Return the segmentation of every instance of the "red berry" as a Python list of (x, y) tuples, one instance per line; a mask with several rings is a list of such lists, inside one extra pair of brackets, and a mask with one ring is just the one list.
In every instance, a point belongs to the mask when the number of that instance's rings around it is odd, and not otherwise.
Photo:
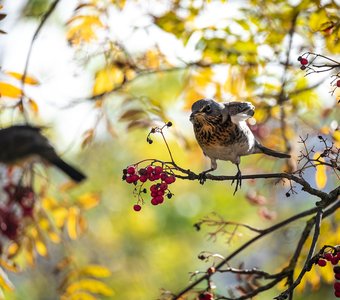
[(153, 172), (154, 168), (152, 166), (148, 166), (147, 169), (146, 169), (148, 174), (154, 173)]
[(139, 180), (139, 176), (135, 174), (130, 176), (132, 181), (133, 182), (137, 182)]
[(308, 60), (305, 58), (301, 58), (300, 63), (303, 65), (307, 65), (308, 64)]
[(168, 177), (166, 173), (161, 173), (160, 176), (161, 180), (164, 181), (166, 181), (164, 180)]
[(164, 202), (164, 197), (159, 195), (157, 196), (154, 198), (156, 202), (157, 200), (157, 204), (160, 204)]
[(140, 211), (142, 207), (139, 205), (137, 204), (133, 206), (134, 211)]
[(127, 173), (131, 175), (135, 174), (135, 167), (131, 166), (127, 168)]
[(340, 298), (340, 291), (335, 291), (334, 293), (337, 298)]
[(134, 182), (132, 176), (127, 176), (125, 180), (126, 182), (130, 184), (130, 183)]
[(324, 257), (327, 261), (330, 261), (333, 257), (334, 256), (330, 253), (326, 253), (325, 252)]
[(331, 262), (333, 265), (337, 265), (339, 261), (340, 260), (336, 257), (333, 257), (331, 260)]
[(161, 183), (159, 187), (159, 189), (165, 191), (168, 187), (167, 183)]
[(157, 174), (161, 174), (163, 172), (163, 168), (159, 166), (156, 166), (154, 170), (154, 173)]
[(339, 87), (340, 87), (340, 78), (338, 81), (337, 79), (336, 86)]
[(139, 174), (142, 175), (146, 175), (147, 173), (146, 169), (144, 168), (143, 168), (139, 170)]
[(160, 174), (154, 174), (153, 176), (154, 180), (156, 180), (160, 179)]
[(336, 273), (338, 274), (335, 274), (335, 279), (340, 280), (340, 273)]
[(323, 259), (319, 259), (317, 263), (318, 265), (322, 267), (326, 266), (327, 262), (327, 261)]
[(337, 252), (336, 257), (340, 259), (340, 252)]
[(155, 179), (154, 175), (151, 173), (152, 174), (148, 174), (148, 178), (150, 181), (154, 181)]
[(152, 197), (151, 204), (154, 205), (158, 205), (159, 204), (156, 198), (157, 197), (153, 198)]
[(333, 267), (333, 272), (336, 274), (340, 274), (340, 266), (337, 266)]
[(306, 68), (306, 66), (305, 65), (301, 65), (300, 68), (301, 70), (305, 70)]
[(151, 197), (155, 197), (158, 196), (158, 192), (157, 191), (153, 191), (152, 193), (151, 191)]
[(158, 188), (156, 184), (154, 184), (150, 186), (150, 191), (153, 192), (157, 192), (158, 190)]
[(141, 175), (139, 179), (141, 182), (146, 182), (148, 178), (147, 176), (143, 175)]
[(335, 291), (340, 291), (340, 282), (336, 282), (335, 281), (334, 286)]

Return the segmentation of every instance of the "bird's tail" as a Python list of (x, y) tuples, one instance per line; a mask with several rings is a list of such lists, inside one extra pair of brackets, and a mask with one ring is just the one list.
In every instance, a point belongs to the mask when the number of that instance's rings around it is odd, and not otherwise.
[(52, 160), (54, 161), (50, 161), (51, 163), (61, 170), (66, 174), (72, 179), (77, 182), (80, 182), (86, 178), (86, 177), (84, 174), (77, 170), (75, 168), (68, 164), (60, 158), (59, 157), (54, 159)]
[(282, 158), (290, 158), (291, 156), (291, 155), (284, 153), (278, 152), (274, 150), (268, 148), (257, 142), (256, 144), (256, 148), (259, 150), (258, 152), (275, 157)]

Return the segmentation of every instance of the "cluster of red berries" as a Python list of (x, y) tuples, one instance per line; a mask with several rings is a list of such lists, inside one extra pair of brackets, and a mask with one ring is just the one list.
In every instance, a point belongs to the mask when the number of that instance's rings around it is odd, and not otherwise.
[(169, 191), (168, 186), (176, 181), (175, 175), (170, 175), (164, 170), (162, 166), (154, 166), (150, 165), (142, 169), (137, 170), (137, 166), (130, 166), (123, 170), (123, 179), (128, 183), (138, 184), (138, 180), (141, 183), (138, 190), (138, 196), (139, 200), (137, 204), (134, 205), (133, 209), (136, 211), (140, 211), (142, 207), (139, 203), (141, 198), (141, 193), (147, 193), (146, 188), (142, 188), (145, 182), (149, 181), (153, 182), (158, 181), (158, 182), (151, 185), (149, 189), (151, 197), (151, 204), (154, 205), (163, 204), (165, 195), (169, 200), (173, 194)]
[(322, 267), (326, 266), (327, 265), (327, 261), (331, 262), (334, 266), (333, 269), (335, 280), (336, 280), (334, 284), (334, 294), (336, 298), (340, 298), (340, 266), (337, 266), (340, 260), (340, 251), (336, 253), (330, 253), (328, 252), (323, 254), (321, 258), (318, 259), (317, 264)]
[(35, 196), (34, 192), (31, 187), (18, 185), (11, 183), (3, 187), (4, 192), (7, 194), (7, 201), (4, 206), (0, 206), (0, 233), (4, 236), (11, 240), (17, 240), (22, 232), (24, 217), (33, 217), (33, 213), (35, 201)]
[(200, 294), (199, 295), (198, 299), (201, 300), (214, 300), (214, 297), (212, 293), (205, 291), (207, 292), (204, 292)]
[(298, 61), (299, 61), (301, 65), (300, 68), (301, 70), (305, 70), (307, 65), (308, 65), (309, 62), (308, 59), (301, 56), (298, 57)]

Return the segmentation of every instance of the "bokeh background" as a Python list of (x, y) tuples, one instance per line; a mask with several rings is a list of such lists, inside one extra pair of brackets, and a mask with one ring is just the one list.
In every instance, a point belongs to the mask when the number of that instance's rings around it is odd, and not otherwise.
[[(300, 150), (299, 137), (310, 134), (309, 145), (320, 146), (316, 136), (321, 133), (339, 143), (337, 98), (339, 94), (330, 72), (308, 75), (300, 67), (297, 57), (307, 51), (323, 54), (337, 60), (339, 51), (339, 7), (336, 1), (107, 1), (102, 0), (84, 1), (60, 1), (34, 42), (27, 73), (39, 81), (38, 85), (26, 86), (26, 92), (39, 109), (27, 108), (31, 123), (47, 126), (45, 132), (61, 155), (80, 167), (88, 176), (86, 183), (70, 189), (65, 186), (66, 178), (54, 169), (38, 168), (37, 173), (47, 174), (50, 179), (45, 197), (52, 198), (69, 209), (83, 195), (95, 195), (99, 202), (96, 206), (82, 212), (88, 226), (82, 234), (71, 235), (66, 226), (61, 228), (59, 241), (44, 240), (48, 253), (34, 253), (35, 263), (30, 265), (27, 257), (20, 255), (15, 259), (22, 272), (7, 272), (16, 289), (5, 292), (6, 299), (58, 299), (65, 272), (56, 270), (56, 265), (65, 257), (72, 257), (72, 268), (94, 263), (105, 266), (112, 274), (102, 281), (113, 290), (112, 295), (98, 295), (98, 299), (158, 299), (163, 289), (177, 292), (189, 283), (191, 272), (204, 271), (213, 263), (199, 260), (197, 255), (202, 251), (226, 255), (254, 235), (239, 227), (235, 233), (208, 235), (217, 228), (203, 226), (198, 232), (193, 225), (207, 217), (249, 224), (259, 228), (265, 228), (299, 211), (313, 206), (316, 200), (296, 188), (297, 194), (285, 195), (290, 188), (288, 183), (262, 179), (243, 182), (242, 190), (234, 196), (230, 182), (206, 182), (202, 187), (197, 181), (177, 180), (171, 187), (173, 197), (157, 207), (151, 205), (147, 197), (140, 213), (131, 209), (136, 202), (132, 186), (122, 180), (122, 170), (128, 166), (147, 158), (169, 161), (168, 152), (160, 136), (155, 135), (151, 146), (145, 141), (150, 128), (171, 120), (174, 126), (163, 130), (177, 164), (198, 173), (210, 165), (195, 142), (189, 117), (191, 103), (203, 97), (213, 97), (219, 100), (247, 99), (258, 107), (251, 128), (266, 146), (283, 151), (291, 150), (293, 161), (289, 164), (259, 155), (242, 159), (242, 173), (247, 174), (293, 170)], [(43, 0), (0, 1), (7, 16), (0, 25), (8, 33), (0, 36), (0, 50), (1, 80), (12, 82), (5, 73), (9, 71), (23, 73), (32, 36), (52, 1)], [(262, 240), (231, 262), (233, 266), (258, 267), (273, 273), (286, 263), (304, 226), (303, 219)], [(333, 299), (331, 269), (313, 272), (301, 286), (295, 299)], [(9, 108), (6, 101), (0, 120), (3, 126), (25, 121), (19, 109)], [(320, 244), (338, 240), (338, 214), (325, 225)], [(235, 277), (217, 274), (214, 278), (219, 293), (227, 295), (228, 288), (234, 290), (238, 284)], [(234, 175), (237, 167), (228, 162), (221, 162), (215, 174)], [(339, 180), (329, 171), (325, 172), (326, 183), (321, 188), (329, 191)], [(260, 295), (255, 299), (272, 299), (282, 286)], [(305, 174), (312, 185), (316, 185), (314, 169)], [(298, 17), (291, 38), (292, 20), (296, 13)], [(286, 116), (286, 126), (282, 134), (282, 113)]]

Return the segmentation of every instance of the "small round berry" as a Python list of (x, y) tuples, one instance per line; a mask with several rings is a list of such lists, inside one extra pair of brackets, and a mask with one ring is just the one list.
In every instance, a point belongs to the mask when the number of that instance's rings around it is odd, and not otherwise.
[(161, 180), (164, 181), (166, 181), (164, 180), (168, 177), (166, 173), (161, 173), (160, 176)]
[(331, 261), (331, 260), (333, 257), (334, 256), (330, 253), (326, 253), (325, 252), (324, 257), (327, 261)]
[(327, 262), (327, 261), (323, 259), (319, 259), (317, 263), (318, 265), (322, 267), (326, 266)]
[(139, 211), (143, 208), (139, 205), (137, 204), (133, 206), (134, 211)]
[(127, 169), (123, 169), (123, 174), (126, 175), (127, 173)]
[(156, 191), (153, 191), (153, 193), (152, 191), (150, 195), (152, 196), (150, 197), (154, 197), (158, 196), (158, 192)]
[(306, 58), (302, 58), (300, 61), (301, 64), (303, 65), (307, 65), (308, 64), (308, 60)]
[(300, 68), (301, 70), (305, 70), (306, 68), (306, 66), (305, 65), (301, 65)]
[(159, 189), (164, 191), (167, 190), (168, 186), (167, 183), (164, 182), (160, 184)]
[(340, 259), (340, 252), (337, 252), (336, 257)]
[(153, 192), (157, 192), (158, 190), (158, 188), (156, 184), (154, 184), (150, 186), (150, 191)]
[(288, 192), (284, 195), (286, 195), (286, 197), (290, 197), (290, 193)]
[(335, 297), (340, 298), (340, 291), (337, 291), (337, 289), (334, 293)]
[(338, 273), (339, 274), (335, 274), (334, 276), (336, 280), (340, 280), (340, 274)]
[(135, 175), (131, 175), (130, 177), (132, 181), (133, 182), (137, 182), (138, 181), (140, 177), (138, 175), (134, 174)]
[(157, 196), (154, 198), (156, 202), (157, 200), (157, 204), (160, 204), (164, 202), (164, 197), (159, 195)]
[(171, 127), (173, 125), (171, 121), (170, 121), (168, 122), (167, 122), (166, 126), (169, 127)]
[(160, 174), (153, 174), (154, 181), (155, 180), (159, 180), (160, 178)]
[(134, 182), (132, 176), (127, 176), (125, 180), (128, 184), (129, 182), (129, 184)]
[(146, 182), (148, 178), (149, 177), (145, 175), (141, 175), (139, 179), (141, 182)]
[(161, 174), (163, 172), (163, 168), (160, 166), (156, 166), (154, 169), (154, 173), (157, 174)]
[(167, 196), (168, 199), (171, 199), (173, 195), (172, 193), (168, 193)]
[(331, 262), (333, 265), (337, 265), (339, 261), (340, 260), (336, 257), (333, 257), (331, 260)]
[(127, 168), (127, 173), (131, 175), (135, 174), (135, 167), (131, 166)]
[(144, 168), (143, 168), (138, 171), (140, 175), (146, 175), (147, 173), (146, 169)]
[(340, 266), (334, 266), (333, 268), (333, 272), (336, 274), (340, 274)]
[(297, 60), (300, 61), (302, 60), (302, 56), (299, 56)]
[(336, 86), (339, 87), (340, 87), (340, 78), (338, 81), (337, 79)]
[(153, 198), (152, 197), (151, 204), (154, 205), (158, 205), (159, 204), (156, 198), (157, 197)]
[(214, 274), (216, 271), (215, 267), (210, 267), (209, 269), (208, 267), (207, 273), (210, 275)]
[(335, 291), (340, 291), (340, 282), (336, 282), (335, 281), (334, 286)]

